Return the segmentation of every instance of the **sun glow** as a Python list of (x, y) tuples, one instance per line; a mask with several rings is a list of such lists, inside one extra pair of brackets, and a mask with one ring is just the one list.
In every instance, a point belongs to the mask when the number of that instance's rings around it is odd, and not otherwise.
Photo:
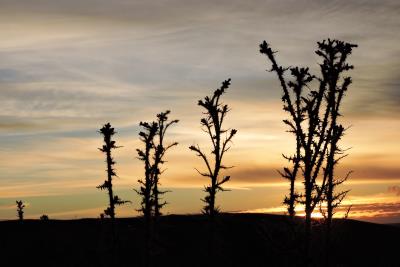
[[(398, 196), (394, 195), (376, 194), (375, 195), (363, 196), (351, 196), (346, 200), (343, 201), (342, 205), (335, 210), (333, 217), (336, 218), (345, 218), (347, 217), (355, 219), (371, 219), (379, 217), (383, 217), (398, 216), (400, 204)], [(242, 211), (245, 213), (259, 213), (282, 214), (287, 214), (287, 210), (285, 206), (279, 206), (268, 208), (262, 208)], [(323, 219), (326, 211), (326, 205), (322, 205), (322, 211), (318, 206), (310, 216), (315, 219)], [(296, 206), (295, 210), (296, 212), (296, 216), (305, 217), (305, 211), (304, 206)]]

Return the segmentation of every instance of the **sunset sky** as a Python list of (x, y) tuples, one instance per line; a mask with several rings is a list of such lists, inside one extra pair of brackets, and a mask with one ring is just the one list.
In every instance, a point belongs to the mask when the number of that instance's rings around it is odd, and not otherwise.
[(54, 219), (98, 217), (107, 204), (106, 193), (95, 188), (105, 180), (104, 156), (97, 148), (102, 145), (102, 138), (97, 130), (108, 121), (118, 132), (114, 139), (123, 147), (114, 151), (118, 176), (113, 186), (121, 198), (131, 200), (132, 204), (117, 208), (117, 217), (136, 216), (140, 203), (134, 190), (143, 174), (143, 165), (136, 157), (136, 148), (142, 147), (138, 139), (139, 121), (152, 121), (157, 113), (170, 109), (172, 117), (181, 121), (171, 129), (167, 140), (180, 142), (167, 156), (166, 172), (162, 175), (162, 187), (172, 191), (165, 196), (169, 204), (163, 213), (199, 213), (202, 206), (203, 187), (208, 181), (194, 170), (203, 164), (188, 147), (194, 143), (206, 148), (208, 141), (200, 128), (201, 109), (196, 102), (217, 88), (224, 79), (231, 78), (233, 82), (223, 100), (232, 108), (225, 121), (227, 127), (239, 129), (233, 145), (226, 158), (226, 163), (237, 167), (226, 172), (233, 179), (226, 186), (232, 190), (217, 195), (217, 201), (223, 211), (283, 212), (282, 201), (289, 185), (276, 171), (287, 164), (280, 154), (293, 152), (293, 140), (282, 121), (286, 116), (282, 109), (280, 84), (273, 73), (266, 72), (270, 65), (257, 46), (265, 39), (278, 52), (277, 58), (282, 65), (310, 66), (312, 71), (318, 75), (318, 59), (314, 52), (317, 42), (325, 38), (336, 38), (359, 45), (349, 59), (355, 67), (350, 73), (354, 81), (343, 104), (343, 124), (351, 127), (343, 138), (342, 147), (350, 148), (348, 157), (341, 162), (338, 172), (344, 175), (349, 170), (355, 171), (343, 189), (352, 189), (344, 204), (353, 206), (350, 218), (386, 223), (400, 221), (400, 33), (400, 1), (392, 1), (212, 1), (54, 0), (0, 0), (0, 199), (0, 219), (16, 219), (15, 200), (23, 199), (27, 204), (25, 218), (39, 218), (43, 213)]

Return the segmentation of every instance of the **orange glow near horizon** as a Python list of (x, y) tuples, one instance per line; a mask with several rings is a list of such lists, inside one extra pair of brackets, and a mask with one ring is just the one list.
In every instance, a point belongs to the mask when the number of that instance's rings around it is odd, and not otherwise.
[[(333, 218), (344, 218), (347, 214), (350, 219), (374, 220), (381, 217), (383, 218), (393, 216), (399, 216), (400, 212), (400, 201), (396, 195), (390, 196), (380, 194), (375, 196), (365, 197), (350, 197), (342, 202), (342, 204), (335, 211)], [(260, 213), (283, 214), (287, 214), (286, 206), (281, 206), (241, 211), (245, 213)], [(305, 210), (303, 205), (297, 205), (295, 209), (296, 213), (296, 216), (305, 217)], [(324, 218), (324, 216), (317, 207), (312, 214), (312, 218)], [(326, 204), (322, 206), (323, 211), (326, 207)]]

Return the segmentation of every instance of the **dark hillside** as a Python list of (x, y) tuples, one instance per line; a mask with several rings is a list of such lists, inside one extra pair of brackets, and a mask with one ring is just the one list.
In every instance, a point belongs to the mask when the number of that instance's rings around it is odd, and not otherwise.
[[(259, 214), (222, 214), (217, 221), (215, 242), (217, 249), (218, 262), (207, 262), (208, 223), (205, 217), (198, 215), (173, 215), (161, 217), (159, 233), (154, 246), (152, 256), (153, 266), (239, 266), (301, 266), (302, 224), (302, 220), (298, 218), (296, 223), (291, 222), (288, 217), (275, 215)], [(2, 266), (53, 266), (57, 267), (68, 266), (141, 266), (143, 223), (140, 218), (128, 218), (126, 219), (117, 219), (118, 233), (119, 239), (116, 245), (115, 258), (112, 257), (112, 248), (108, 247), (111, 239), (109, 222), (96, 219), (66, 220), (52, 220), (46, 221), (26, 220), (21, 223), (17, 221), (0, 221), (1, 250)], [(334, 222), (334, 249), (341, 252), (336, 253), (331, 266), (399, 266), (398, 258), (400, 234), (400, 228), (388, 225), (381, 225), (350, 220), (338, 220)], [(314, 229), (313, 246), (315, 266), (324, 266), (323, 259), (324, 244), (321, 226), (315, 221)]]

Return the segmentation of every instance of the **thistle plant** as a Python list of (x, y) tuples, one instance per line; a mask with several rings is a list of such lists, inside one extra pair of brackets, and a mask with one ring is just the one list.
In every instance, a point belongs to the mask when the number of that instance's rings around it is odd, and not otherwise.
[(216, 194), (219, 191), (225, 191), (225, 189), (221, 186), (230, 180), (230, 176), (221, 176), (221, 171), (232, 168), (232, 166), (223, 165), (223, 158), (225, 154), (230, 148), (230, 144), (237, 131), (236, 129), (224, 129), (223, 126), (224, 119), (229, 111), (228, 105), (221, 103), (221, 98), (228, 88), (229, 88), (231, 79), (228, 79), (223, 82), (220, 88), (215, 90), (212, 96), (206, 96), (203, 100), (199, 100), (198, 105), (203, 108), (205, 117), (202, 118), (200, 122), (204, 132), (206, 132), (211, 142), (212, 146), (211, 156), (207, 156), (201, 149), (199, 145), (189, 147), (189, 149), (195, 152), (197, 156), (203, 160), (207, 170), (202, 172), (196, 169), (199, 174), (210, 179), (210, 184), (205, 187), (206, 197), (202, 200), (206, 203), (202, 212), (213, 218), (218, 213), (219, 209), (215, 204)]
[[(296, 151), (293, 156), (284, 156), (292, 163), (292, 167), (285, 167), (281, 175), (290, 180), (290, 196), (285, 198), (284, 203), (288, 205), (289, 214), (294, 217), (294, 207), (296, 203), (305, 204), (305, 234), (306, 238), (305, 249), (306, 264), (310, 263), (311, 216), (316, 206), (325, 200), (331, 203), (328, 213), (332, 213), (332, 208), (336, 205), (331, 205), (335, 200), (341, 202), (347, 192), (343, 192), (336, 195), (332, 194), (335, 186), (344, 182), (344, 180), (334, 180), (334, 169), (338, 161), (336, 157), (341, 151), (338, 147), (338, 142), (343, 134), (343, 127), (337, 123), (342, 100), (351, 82), (351, 77), (343, 76), (346, 71), (350, 70), (354, 67), (346, 62), (356, 45), (337, 40), (328, 39), (318, 43), (317, 55), (323, 60), (319, 65), (321, 73), (320, 78), (309, 73), (309, 68), (294, 67), (286, 68), (279, 66), (275, 58), (275, 53), (267, 42), (260, 43), (260, 52), (266, 55), (272, 64), (271, 72), (275, 72), (283, 91), (283, 108), (289, 115), (289, 119), (285, 119), (284, 123), (289, 127), (289, 131), (296, 137)], [(299, 175), (304, 185), (304, 192), (300, 194), (294, 191), (294, 184)], [(289, 70), (293, 80), (288, 81), (285, 75)], [(316, 89), (312, 87), (316, 84)]]
[(173, 120), (169, 121), (168, 118), (170, 112), (169, 110), (157, 114), (157, 121), (158, 129), (155, 137), (153, 141), (154, 154), (153, 158), (154, 162), (152, 168), (152, 178), (153, 184), (152, 193), (154, 209), (154, 217), (157, 219), (161, 214), (161, 209), (168, 203), (162, 200), (161, 196), (168, 192), (159, 189), (160, 183), (160, 177), (163, 171), (161, 169), (163, 164), (166, 162), (164, 158), (168, 150), (179, 144), (176, 142), (166, 145), (164, 141), (167, 131), (170, 126), (179, 122), (179, 120)]
[(107, 174), (107, 178), (102, 185), (97, 186), (98, 189), (103, 190), (107, 190), (109, 198), (109, 206), (104, 210), (104, 214), (110, 217), (113, 222), (115, 219), (115, 206), (124, 204), (130, 201), (121, 200), (118, 196), (114, 194), (113, 189), (113, 178), (117, 176), (114, 168), (115, 162), (111, 154), (112, 149), (120, 148), (116, 144), (114, 140), (112, 140), (113, 135), (116, 133), (113, 127), (108, 123), (101, 128), (99, 132), (103, 135), (104, 139), (104, 144), (99, 150), (104, 153), (105, 153), (106, 157), (106, 162), (107, 168), (106, 170)]
[(24, 217), (24, 211), (25, 205), (22, 200), (16, 201), (17, 209), (17, 215), (19, 220), (22, 221), (23, 221)]

